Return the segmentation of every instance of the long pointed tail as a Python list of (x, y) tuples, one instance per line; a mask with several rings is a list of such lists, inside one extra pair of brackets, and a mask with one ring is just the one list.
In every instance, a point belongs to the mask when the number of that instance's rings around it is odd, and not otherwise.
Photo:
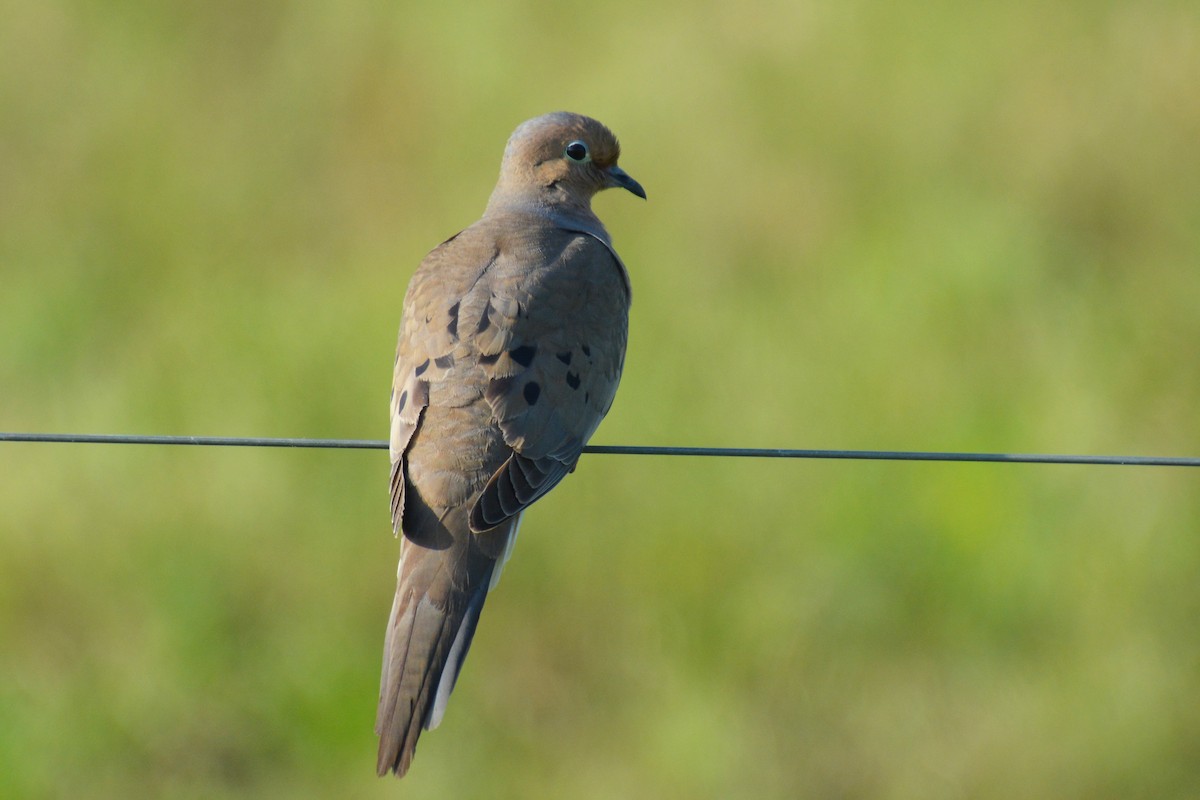
[(387, 628), (376, 732), (380, 739), (376, 772), (381, 776), (391, 771), (401, 778), (410, 766), (421, 730), (435, 728), (440, 722), (470, 644), (493, 577), (499, 566), (493, 553), (515, 533), (515, 524), (479, 535), (465, 531), (451, 536), (451, 541), (428, 547), (406, 538), (402, 542), (397, 591)]

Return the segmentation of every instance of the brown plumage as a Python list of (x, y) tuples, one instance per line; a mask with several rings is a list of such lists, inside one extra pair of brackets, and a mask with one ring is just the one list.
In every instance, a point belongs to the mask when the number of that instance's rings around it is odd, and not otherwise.
[(437, 727), (471, 640), (484, 602), (514, 542), (522, 512), (573, 469), (581, 451), (613, 401), (624, 359), (630, 292), (628, 276), (590, 202), (596, 191), (619, 186), (645, 198), (642, 188), (616, 165), (620, 147), (612, 133), (597, 120), (561, 111), (520, 125), (507, 143), (499, 179), (482, 219), (429, 253), (412, 279), (405, 298), (391, 399), (392, 522), (402, 539), (396, 596), (387, 628), (376, 733), (380, 736), (378, 774), (407, 772), (422, 728)]

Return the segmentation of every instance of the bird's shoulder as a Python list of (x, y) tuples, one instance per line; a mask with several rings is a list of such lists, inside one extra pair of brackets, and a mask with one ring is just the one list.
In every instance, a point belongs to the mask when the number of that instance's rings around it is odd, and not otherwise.
[(624, 269), (607, 243), (588, 231), (571, 230), (530, 213), (488, 216), (442, 243), (425, 257), (412, 279), (406, 292), (399, 347), (401, 359), (415, 362), (453, 355), (463, 357), (474, 351), (486, 359), (534, 339), (552, 338), (561, 330), (577, 330), (597, 336), (614, 325), (624, 325), (629, 302)]

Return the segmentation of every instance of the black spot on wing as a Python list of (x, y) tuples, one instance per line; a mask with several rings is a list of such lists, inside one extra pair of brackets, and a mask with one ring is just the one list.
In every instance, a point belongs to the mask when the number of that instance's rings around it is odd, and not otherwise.
[(407, 403), (408, 398), (408, 394), (407, 390), (401, 392), (398, 402), (397, 407), (397, 411), (399, 412), (403, 411)]
[(523, 367), (528, 367), (532, 362), (536, 354), (536, 347), (531, 345), (523, 345), (509, 351), (509, 355), (515, 362)]
[(590, 347), (586, 345), (581, 345), (581, 349), (584, 355), (590, 357), (591, 353)]
[(577, 390), (581, 384), (581, 380), (580, 375), (570, 372), (566, 373), (566, 382), (573, 390)]
[(570, 350), (565, 352), (557, 353), (556, 356), (564, 365), (570, 365), (572, 358), (573, 353)]
[(430, 360), (427, 358), (424, 362), (415, 368), (414, 372), (415, 376), (420, 377), (428, 368), (430, 364)]
[(498, 353), (494, 354), (481, 354), (478, 358), (478, 362), (482, 365), (494, 365), (498, 360), (501, 354)]
[(444, 355), (446, 356), (441, 356), (434, 359), (434, 364), (441, 369), (448, 369), (454, 365), (454, 358), (450, 355)]
[(539, 384), (534, 381), (527, 382), (523, 389), (523, 396), (527, 403), (531, 406), (535, 405), (539, 398), (541, 389)]
[(491, 306), (490, 301), (484, 308), (477, 326), (476, 333), (482, 333), (490, 327), (490, 318)]
[(460, 303), (456, 302), (449, 310), (449, 315), (450, 319), (446, 329), (452, 338), (458, 339), (458, 328)]

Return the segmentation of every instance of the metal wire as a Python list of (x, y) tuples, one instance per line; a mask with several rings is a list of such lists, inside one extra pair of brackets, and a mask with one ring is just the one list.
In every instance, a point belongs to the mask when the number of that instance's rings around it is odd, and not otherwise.
[[(1080, 455), (858, 450), (626, 446), (591, 445), (584, 448), (582, 452), (591, 454), (765, 458), (868, 460), (1102, 465), (1200, 467), (1200, 457)], [(184, 436), (34, 433), (0, 433), (0, 441), (53, 443), (124, 444), (349, 449), (388, 449), (387, 440)]]

